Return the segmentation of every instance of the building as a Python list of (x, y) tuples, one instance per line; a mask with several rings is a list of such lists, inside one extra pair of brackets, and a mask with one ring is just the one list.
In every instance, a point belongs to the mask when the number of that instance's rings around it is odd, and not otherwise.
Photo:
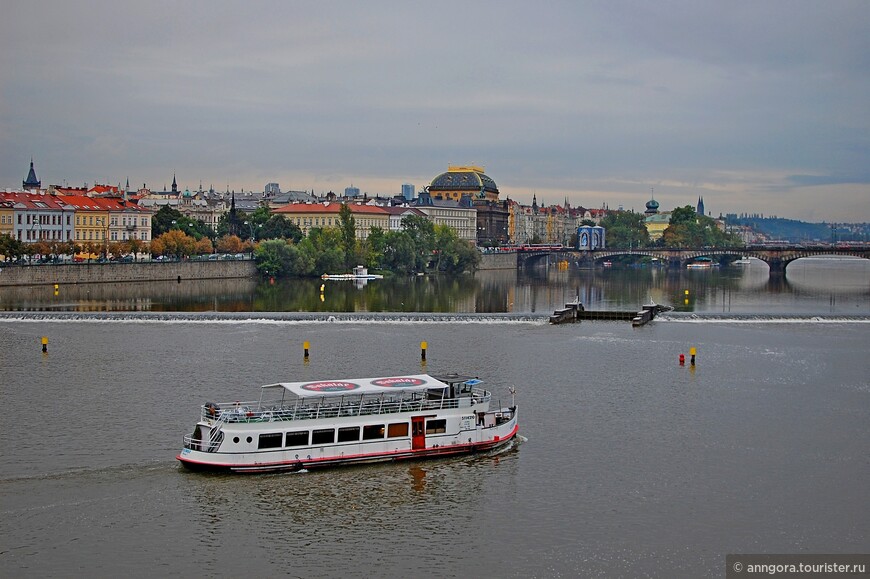
[(432, 180), (426, 191), (433, 201), (440, 200), (450, 200), (458, 202), (467, 197), (476, 211), (476, 239), (478, 245), (500, 245), (508, 242), (508, 203), (499, 201), (499, 193), (496, 183), (484, 173), (483, 167), (471, 165), (467, 166), (448, 166), (448, 171), (439, 175)]
[(413, 201), (415, 194), (414, 185), (405, 183), (401, 187), (401, 195), (405, 201)]
[[(339, 212), (343, 203), (324, 202), (326, 203), (292, 203), (273, 210), (273, 214), (281, 215), (299, 227), (306, 237), (313, 228), (339, 227), (340, 223)], [(354, 218), (356, 229), (356, 238), (362, 240), (368, 237), (371, 227), (378, 227), (386, 231), (390, 229), (390, 214), (385, 208), (372, 205), (364, 205), (347, 203)]]
[(144, 208), (120, 198), (95, 198), (84, 196), (62, 196), (63, 201), (75, 210), (75, 225), (74, 242), (79, 243), (88, 243), (105, 244), (133, 240), (148, 242), (151, 238), (151, 212)]
[(434, 199), (427, 193), (422, 193), (413, 206), (436, 225), (445, 225), (454, 229), (458, 238), (477, 245), (478, 236), (477, 225), (477, 208), (473, 206), (469, 197), (464, 197), (459, 201), (440, 199)]
[(73, 222), (75, 209), (60, 198), (40, 193), (18, 192), (0, 193), (0, 199), (5, 207), (3, 213), (8, 222), (10, 218), (9, 212), (11, 208), (11, 228), (7, 222), (5, 229), (13, 238), (24, 243), (49, 242), (65, 242), (73, 240), (74, 226)]
[(389, 231), (400, 231), (404, 229), (403, 221), (405, 217), (412, 216), (416, 216), (426, 218), (426, 215), (421, 211), (415, 207), (403, 206), (386, 206), (382, 208), (389, 214)]

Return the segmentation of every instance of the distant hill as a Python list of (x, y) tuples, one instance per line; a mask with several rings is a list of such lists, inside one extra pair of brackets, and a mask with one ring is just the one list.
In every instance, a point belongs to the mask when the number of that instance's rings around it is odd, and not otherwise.
[(870, 224), (847, 224), (809, 223), (796, 220), (774, 217), (769, 217), (729, 214), (726, 218), (728, 225), (740, 225), (747, 226), (773, 240), (781, 240), (795, 243), (818, 242), (847, 241), (863, 241), (870, 238)]

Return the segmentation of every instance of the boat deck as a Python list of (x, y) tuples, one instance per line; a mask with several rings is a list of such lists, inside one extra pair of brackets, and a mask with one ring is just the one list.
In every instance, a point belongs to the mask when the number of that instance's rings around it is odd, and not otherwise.
[(201, 417), (203, 421), (219, 421), (228, 423), (289, 421), (400, 413), (468, 407), (491, 401), (491, 394), (485, 390), (475, 389), (471, 395), (452, 398), (436, 397), (421, 393), (411, 397), (379, 397), (375, 398), (345, 397), (330, 397), (307, 399), (224, 403), (220, 404), (208, 403), (202, 406)]

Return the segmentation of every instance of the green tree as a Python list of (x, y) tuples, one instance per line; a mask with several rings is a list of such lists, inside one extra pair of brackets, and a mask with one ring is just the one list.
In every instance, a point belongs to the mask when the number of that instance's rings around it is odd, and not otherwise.
[(174, 228), (174, 224), (182, 222), (185, 218), (182, 213), (168, 205), (164, 205), (153, 216), (151, 222), (152, 227), (151, 238), (154, 239)]
[(301, 229), (282, 215), (272, 215), (263, 223), (257, 225), (258, 229), (258, 239), (288, 239), (297, 244), (303, 237), (303, 233)]
[(292, 253), (290, 244), (283, 240), (279, 239), (267, 240), (258, 244), (254, 250), (254, 255), (257, 271), (265, 277), (278, 276), (282, 276), (287, 275), (292, 261)]
[(339, 209), (339, 227), (344, 255), (344, 262), (346, 267), (351, 267), (354, 261), (356, 246), (356, 223), (350, 208), (345, 202)]
[(413, 245), (415, 253), (415, 258), (411, 270), (419, 272), (425, 271), (432, 256), (432, 253), (435, 248), (435, 241), (434, 224), (425, 217), (414, 215), (404, 217), (402, 221), (403, 230), (409, 237)]
[(479, 252), (468, 242), (459, 238), (454, 228), (445, 225), (434, 225), (435, 257), (435, 269), (440, 272), (455, 274), (467, 271), (474, 271), (479, 263), (480, 257)]
[(601, 226), (605, 228), (606, 242), (608, 247), (616, 249), (626, 249), (644, 247), (649, 244), (649, 235), (644, 222), (644, 215), (631, 211), (613, 211), (607, 213), (601, 221)]
[(673, 210), (668, 228), (663, 232), (662, 240), (663, 246), (672, 248), (687, 247), (701, 248), (706, 247), (723, 247), (728, 246), (732, 247), (742, 245), (739, 239), (721, 230), (716, 221), (709, 217), (697, 214), (693, 206), (687, 205)]
[(417, 252), (416, 247), (410, 235), (405, 231), (390, 231), (385, 234), (384, 252), (382, 262), (382, 267), (386, 269), (400, 273), (409, 273), (415, 270), (417, 259)]
[(21, 257), (25, 254), (24, 247), (24, 243), (7, 234), (2, 234), (0, 237), (0, 252), (6, 261), (14, 261)]

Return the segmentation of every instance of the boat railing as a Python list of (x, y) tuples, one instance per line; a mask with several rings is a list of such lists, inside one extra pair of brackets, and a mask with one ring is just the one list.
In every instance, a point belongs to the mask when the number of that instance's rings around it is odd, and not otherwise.
[(196, 437), (195, 433), (191, 433), (183, 436), (183, 447), (189, 449), (207, 452), (215, 452), (220, 445), (223, 437), (219, 435), (208, 440), (202, 438)]
[(207, 422), (248, 423), (334, 418), (370, 415), (389, 414), (469, 407), (475, 404), (488, 403), (491, 399), (491, 394), (487, 390), (475, 389), (471, 396), (452, 398), (431, 397), (421, 393), (416, 397), (388, 399), (384, 398), (368, 398), (349, 400), (333, 397), (324, 399), (312, 398), (290, 400), (223, 403), (215, 405), (203, 405), (202, 410), (202, 420)]

